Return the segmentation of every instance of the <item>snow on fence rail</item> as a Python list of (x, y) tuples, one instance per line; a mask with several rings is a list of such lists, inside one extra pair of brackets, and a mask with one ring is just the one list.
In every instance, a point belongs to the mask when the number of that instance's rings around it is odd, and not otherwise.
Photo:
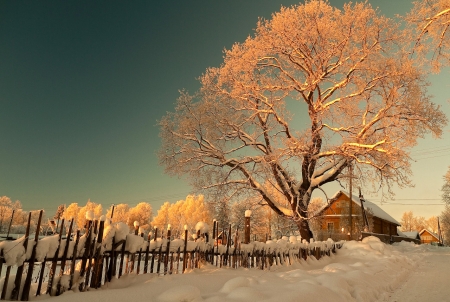
[[(62, 238), (63, 222), (59, 234), (39, 239), (38, 230), (33, 238), (29, 237), (30, 215), (25, 236), (13, 241), (4, 241), (0, 243), (0, 300), (16, 300), (27, 301), (30, 295), (39, 295), (44, 294), (59, 295), (68, 290), (84, 291), (90, 288), (97, 288), (106, 283), (125, 274), (145, 274), (150, 273), (159, 275), (184, 273), (186, 269), (199, 268), (207, 263), (221, 267), (237, 268), (241, 267), (267, 269), (274, 265), (292, 264), (293, 262), (313, 256), (317, 259), (330, 254), (342, 246), (342, 242), (336, 243), (331, 240), (323, 242), (298, 242), (294, 236), (286, 240), (261, 242), (241, 243), (237, 239), (232, 246), (230, 239), (224, 246), (217, 241), (206, 242), (203, 236), (194, 241), (187, 241), (187, 230), (184, 239), (172, 239), (170, 228), (165, 237), (145, 238), (137, 233), (131, 234), (127, 225), (123, 223), (110, 224), (106, 221), (88, 221), (83, 235), (78, 231), (72, 235), (72, 219), (66, 238)], [(37, 231), (40, 225), (41, 216), (38, 222)], [(228, 235), (231, 239), (231, 227)], [(5, 266), (5, 275), (1, 277)]]

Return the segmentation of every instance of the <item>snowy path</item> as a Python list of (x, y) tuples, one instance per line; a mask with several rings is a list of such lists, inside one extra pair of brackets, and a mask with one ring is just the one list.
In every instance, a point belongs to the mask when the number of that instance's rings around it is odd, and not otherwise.
[(397, 302), (442, 301), (449, 301), (449, 289), (450, 269), (450, 250), (447, 248), (431, 248), (427, 252), (414, 255), (414, 260), (416, 261), (417, 265), (411, 273), (399, 287), (393, 291), (386, 293), (387, 297), (380, 301), (393, 302)]

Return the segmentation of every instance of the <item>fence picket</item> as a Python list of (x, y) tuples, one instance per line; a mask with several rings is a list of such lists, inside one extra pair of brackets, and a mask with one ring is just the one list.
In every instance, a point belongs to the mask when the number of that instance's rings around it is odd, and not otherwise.
[[(20, 288), (22, 275), (23, 273), (24, 263), (17, 268), (17, 269), (15, 281), (13, 290), (11, 294), (10, 300), (18, 300), (18, 296)], [(23, 244), (25, 252), (26, 254), (28, 244), (28, 240), (30, 228), (31, 218), (31, 213), (30, 211), (28, 218), (28, 222), (24, 239), (24, 243)]]
[(31, 283), (32, 276), (35, 262), (36, 254), (36, 250), (39, 238), (39, 234), (43, 210), (41, 210), (39, 214), (39, 216), (35, 234), (33, 250), (29, 261), (29, 266), (24, 285), (22, 292), (21, 301), (28, 301), (29, 299), (29, 294)]

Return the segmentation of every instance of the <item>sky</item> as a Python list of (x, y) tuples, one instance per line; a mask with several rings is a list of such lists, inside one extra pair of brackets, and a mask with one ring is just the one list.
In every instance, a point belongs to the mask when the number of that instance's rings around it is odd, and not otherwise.
[[(8, 196), (14, 201), (19, 199), (25, 210), (45, 209), (48, 216), (52, 216), (58, 205), (76, 202), (81, 206), (89, 199), (108, 208), (113, 204), (126, 203), (133, 206), (142, 201), (150, 202), (155, 212), (164, 201), (177, 202), (192, 191), (185, 181), (165, 175), (163, 167), (159, 166), (156, 153), (161, 143), (157, 123), (166, 112), (173, 111), (178, 91), (184, 88), (192, 92), (200, 88), (197, 79), (208, 67), (219, 66), (223, 59), (223, 50), (251, 35), (259, 17), (269, 18), (272, 12), (278, 11), (281, 5), (289, 6), (299, 1), (258, 0), (197, 1), (136, 1), (132, 3), (121, 1), (1, 1), (0, 9), (0, 196)], [(417, 215), (427, 218), (440, 213), (443, 208), (440, 199), (442, 179), (450, 164), (447, 160), (450, 148), (450, 133), (446, 128), (443, 138), (437, 141), (429, 138), (420, 141), (412, 151), (415, 187), (396, 191), (396, 201), (384, 201), (381, 207), (399, 221), (403, 212), (411, 210)], [(430, 92), (450, 117), (447, 93), (450, 88), (445, 80), (449, 73), (446, 69), (442, 74), (430, 76)], [(411, 0), (379, 0), (370, 2), (388, 16), (402, 14), (411, 8)], [(344, 1), (329, 1), (335, 7), (342, 7)], [(331, 185), (327, 190), (331, 196), (339, 188)], [(381, 202), (378, 196), (364, 196), (374, 202)]]

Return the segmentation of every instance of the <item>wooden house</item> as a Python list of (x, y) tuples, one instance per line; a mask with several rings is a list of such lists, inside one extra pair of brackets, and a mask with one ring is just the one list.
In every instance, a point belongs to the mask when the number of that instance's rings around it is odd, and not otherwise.
[(438, 235), (437, 235), (430, 231), (425, 229), (423, 229), (423, 230), (419, 232), (420, 240), (421, 238), (421, 243), (426, 244), (430, 244), (434, 243), (439, 244), (440, 242)]
[[(317, 240), (325, 240), (330, 237), (334, 240), (349, 239), (359, 239), (362, 232), (367, 232), (379, 234), (383, 234), (389, 236), (397, 235), (397, 228), (401, 224), (383, 210), (377, 205), (367, 200), (363, 199), (363, 206), (366, 214), (367, 220), (363, 217), (360, 198), (353, 195), (350, 201), (349, 194), (343, 191), (338, 191), (320, 211), (318, 215), (320, 230), (316, 230)], [(352, 227), (350, 227), (350, 220)]]

